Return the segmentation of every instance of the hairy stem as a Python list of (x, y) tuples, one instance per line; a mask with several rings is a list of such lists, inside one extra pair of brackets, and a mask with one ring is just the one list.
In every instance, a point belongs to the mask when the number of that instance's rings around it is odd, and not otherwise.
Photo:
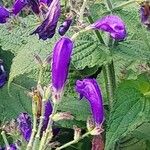
[(5, 144), (8, 150), (10, 149), (10, 146), (7, 140), (6, 136), (5, 131), (2, 131), (1, 134)]
[(80, 10), (79, 22), (82, 23), (83, 23), (84, 12), (86, 8), (87, 2), (87, 0), (84, 0), (82, 6)]
[(36, 113), (37, 107), (35, 102), (33, 101), (32, 100), (32, 105), (33, 119), (33, 127), (31, 135), (29, 142), (27, 146), (27, 149), (25, 150), (32, 150), (33, 143), (35, 135), (37, 130), (36, 131), (37, 122), (37, 118)]
[(73, 144), (77, 143), (81, 140), (88, 136), (89, 134), (90, 136), (90, 132), (88, 132), (82, 135), (82, 136), (75, 140), (69, 142), (57, 148), (56, 149), (56, 150), (60, 150), (65, 148)]

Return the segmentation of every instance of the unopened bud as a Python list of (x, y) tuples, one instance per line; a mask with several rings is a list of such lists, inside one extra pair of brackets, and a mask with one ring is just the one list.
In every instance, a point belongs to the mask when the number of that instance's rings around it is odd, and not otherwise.
[(74, 132), (74, 140), (78, 140), (80, 138), (81, 134), (81, 129), (76, 126), (73, 126)]
[(71, 114), (70, 112), (62, 112), (55, 114), (53, 117), (53, 121), (66, 120), (73, 120), (74, 118)]

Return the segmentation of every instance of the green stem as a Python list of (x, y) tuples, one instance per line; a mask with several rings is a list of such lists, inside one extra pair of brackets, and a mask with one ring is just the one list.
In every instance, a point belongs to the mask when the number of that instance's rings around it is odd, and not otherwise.
[(43, 70), (44, 70), (43, 66), (40, 66), (40, 68), (38, 80), (38, 84), (42, 84), (41, 83), (43, 75)]
[(52, 136), (49, 138), (48, 137), (53, 134), (51, 133), (52, 131), (52, 126), (53, 122), (52, 118), (55, 114), (56, 113), (58, 108), (58, 104), (56, 103), (54, 103), (52, 114), (49, 116), (49, 120), (46, 131), (45, 132), (42, 137), (40, 144), (39, 150), (43, 150), (45, 146), (48, 146), (46, 144), (51, 140)]
[[(104, 41), (99, 31), (98, 30), (94, 30), (94, 32), (100, 43), (104, 44)], [(94, 22), (94, 21), (91, 15), (90, 14), (87, 18), (90, 24), (93, 24)]]
[(115, 10), (119, 10), (133, 3), (137, 2), (137, 0), (130, 0), (128, 1), (123, 3), (113, 8), (113, 12)]
[(108, 11), (112, 11), (113, 10), (113, 6), (111, 0), (105, 0), (105, 1), (107, 8)]
[(79, 22), (82, 23), (83, 23), (83, 19), (85, 8), (86, 8), (87, 0), (84, 0), (82, 6), (80, 10)]
[(37, 120), (36, 112), (37, 108), (36, 104), (33, 100), (32, 105), (33, 110), (32, 108), (33, 114), (33, 127), (31, 136), (29, 142), (27, 146), (27, 149), (25, 150), (32, 150), (33, 143), (36, 132)]
[(38, 128), (37, 135), (36, 133), (35, 140), (33, 146), (33, 150), (37, 150), (39, 146), (40, 138), (41, 131), (44, 119), (45, 106), (44, 101), (43, 99), (42, 101), (42, 109), (40, 118), (40, 122)]
[(56, 149), (56, 150), (60, 150), (65, 148), (73, 144), (77, 143), (81, 140), (83, 139), (89, 135), (90, 135), (90, 132), (86, 132), (88, 133), (83, 134), (81, 137), (76, 140), (71, 141), (57, 148)]
[(7, 140), (6, 136), (5, 131), (2, 131), (1, 134), (5, 144), (8, 149), (10, 149), (10, 146)]

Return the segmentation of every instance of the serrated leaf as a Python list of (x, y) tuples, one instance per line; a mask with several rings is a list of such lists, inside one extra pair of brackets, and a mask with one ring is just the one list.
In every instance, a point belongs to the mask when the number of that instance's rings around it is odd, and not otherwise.
[(85, 67), (89, 67), (90, 68), (96, 66), (96, 65), (101, 66), (103, 64), (104, 64), (109, 61), (109, 52), (108, 48), (97, 41), (95, 41), (92, 37), (90, 38), (81, 40), (76, 42), (76, 43), (73, 54), (72, 62), (75, 68), (81, 70), (85, 68)]
[(13, 83), (11, 86), (11, 96), (8, 92), (7, 85), (6, 85), (2, 88), (0, 90), (0, 120), (9, 120), (13, 118), (15, 118), (22, 112), (26, 112), (31, 113), (31, 99), (27, 96), (28, 92), (26, 89), (18, 85)]
[(138, 78), (136, 81), (132, 80), (133, 81), (127, 81), (119, 85), (116, 91), (115, 102), (111, 113), (109, 122), (108, 123), (108, 128), (106, 134), (106, 145), (105, 149), (108, 150), (112, 148), (116, 142), (117, 141), (121, 138), (125, 137), (125, 136), (133, 131), (140, 125), (144, 122), (146, 122), (149, 120), (149, 116), (150, 108), (149, 110), (150, 101), (146, 98), (144, 97), (143, 93), (141, 93), (140, 89), (136, 86), (138, 81)]

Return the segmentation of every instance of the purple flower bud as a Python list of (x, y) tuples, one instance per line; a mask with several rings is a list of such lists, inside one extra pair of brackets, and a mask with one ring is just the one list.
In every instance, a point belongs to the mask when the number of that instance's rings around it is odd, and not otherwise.
[(114, 38), (116, 40), (120, 41), (124, 40), (127, 35), (126, 32), (126, 28), (124, 22), (117, 16), (113, 15), (109, 15), (107, 16), (106, 16), (96, 21), (95, 23), (91, 24), (89, 28), (95, 29), (97, 30), (101, 30), (109, 33), (113, 39)]
[(9, 12), (5, 7), (1, 6), (0, 7), (0, 23), (6, 23), (8, 18), (9, 18), (10, 14)]
[(40, 3), (43, 3), (49, 6), (50, 6), (53, 0), (40, 0)]
[(14, 15), (18, 15), (16, 14), (20, 13), (21, 10), (28, 4), (27, 0), (16, 0), (13, 6), (13, 9), (12, 10)]
[(62, 25), (60, 26), (58, 31), (61, 36), (63, 36), (68, 30), (72, 22), (72, 19), (68, 18), (70, 19), (66, 19)]
[(25, 140), (28, 142), (30, 139), (31, 134), (32, 130), (32, 126), (31, 117), (26, 113), (21, 113), (17, 119), (18, 124), (19, 128), (20, 131)]
[(85, 79), (81, 81), (79, 80), (76, 81), (76, 91), (80, 94), (80, 98), (84, 97), (89, 101), (93, 117), (94, 121), (96, 125), (96, 126), (100, 126), (103, 123), (104, 119), (104, 118), (103, 101), (100, 88), (99, 87), (96, 80), (94, 79)]
[(1, 61), (0, 63), (0, 88), (4, 86), (7, 80), (7, 79), (6, 70), (5, 72), (4, 67)]
[(140, 11), (141, 17), (141, 22), (145, 25), (150, 29), (150, 2), (146, 1), (147, 2), (143, 2), (141, 5)]
[(15, 144), (11, 144), (10, 147), (7, 148), (6, 146), (6, 150), (17, 150), (17, 148)]
[(28, 2), (29, 7), (30, 6), (32, 10), (35, 14), (39, 14), (40, 12), (39, 5), (39, 1), (37, 0), (27, 0)]
[(46, 18), (38, 28), (32, 33), (31, 32), (31, 36), (33, 34), (38, 34), (40, 39), (46, 40), (48, 38), (52, 38), (54, 36), (58, 20), (60, 16), (60, 2), (59, 0), (56, 0), (52, 1), (52, 2), (47, 13), (47, 17)]
[(44, 120), (43, 124), (42, 131), (45, 131), (46, 128), (49, 120), (49, 116), (51, 115), (52, 111), (52, 106), (50, 100), (46, 100), (48, 101), (45, 101), (45, 107)]
[(71, 55), (73, 48), (73, 41), (72, 41), (67, 37), (62, 37), (56, 44), (54, 47), (53, 51), (52, 64), (52, 86), (54, 93), (61, 93), (61, 92), (63, 89), (68, 75), (69, 67), (71, 56)]

